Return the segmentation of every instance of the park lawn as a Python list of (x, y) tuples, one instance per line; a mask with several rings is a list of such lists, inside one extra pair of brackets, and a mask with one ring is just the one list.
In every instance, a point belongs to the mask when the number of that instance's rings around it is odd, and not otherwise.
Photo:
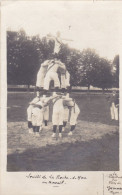
[[(74, 93), (73, 94), (72, 92), (71, 97), (75, 98), (76, 102), (78, 105), (80, 109), (80, 113), (78, 119), (80, 120), (94, 122), (99, 122), (105, 124), (111, 124), (110, 113), (109, 109), (109, 105), (104, 94), (88, 94), (90, 95), (79, 93), (80, 94)], [(20, 92), (16, 93), (8, 93), (8, 102), (7, 106), (8, 106), (7, 114), (8, 122), (25, 121), (26, 121), (27, 117), (26, 111), (28, 106), (29, 101), (31, 101), (35, 96), (35, 94), (33, 93), (23, 93)], [(52, 109), (52, 106), (50, 110), (50, 115), (51, 116)], [(51, 121), (51, 117), (50, 118)]]
[(8, 144), (7, 171), (115, 171), (119, 170), (119, 128), (117, 123), (110, 120), (109, 106), (104, 95), (103, 94), (95, 95), (80, 94), (74, 93), (71, 95), (76, 101), (80, 108), (81, 112), (78, 119), (78, 123), (75, 131), (72, 137), (68, 137), (69, 128), (69, 124), (67, 125), (66, 130), (63, 134), (63, 138), (59, 140), (58, 133), (56, 139), (51, 139), (52, 130), (51, 115), (52, 109), (51, 105), (50, 112), (50, 120), (48, 128), (43, 130), (39, 138), (31, 136), (28, 132), (26, 117), (26, 110), (28, 106), (28, 102), (31, 101), (34, 96), (34, 93), (8, 93), (8, 135), (7, 133), (8, 139), (7, 146)]

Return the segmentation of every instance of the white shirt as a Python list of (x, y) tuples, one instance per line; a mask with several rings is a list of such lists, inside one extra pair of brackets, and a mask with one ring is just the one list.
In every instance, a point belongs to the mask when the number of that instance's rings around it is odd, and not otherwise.
[[(56, 99), (52, 101), (54, 102), (53, 109), (54, 110), (58, 112), (59, 110), (63, 109), (63, 99), (61, 98), (57, 100)], [(55, 103), (55, 101), (56, 101), (56, 102)]]
[(61, 47), (62, 41), (60, 37), (57, 37), (53, 40), (55, 40), (54, 53), (58, 53), (60, 51)]

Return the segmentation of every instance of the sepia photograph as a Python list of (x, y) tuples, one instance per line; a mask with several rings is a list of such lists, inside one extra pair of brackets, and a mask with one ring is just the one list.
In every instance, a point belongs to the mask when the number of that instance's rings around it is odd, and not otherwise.
[(64, 2), (33, 1), (27, 2), (22, 1), (18, 2), (9, 3), (9, 8), (4, 12), (6, 35), (7, 99), (7, 161), (6, 172), (13, 172), (38, 171), (50, 172), (57, 171), (63, 172), (74, 171), (120, 171), (119, 156), (119, 140), (120, 136), (119, 129), (119, 49), (119, 22), (117, 12), (115, 13), (113, 8), (97, 6), (95, 2), (90, 4), (70, 1)]

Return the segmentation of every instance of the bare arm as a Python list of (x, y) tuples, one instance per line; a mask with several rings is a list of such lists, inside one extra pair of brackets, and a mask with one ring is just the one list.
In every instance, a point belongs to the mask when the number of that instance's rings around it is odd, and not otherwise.
[(69, 41), (74, 41), (72, 39), (68, 39), (62, 38), (62, 40)]
[(62, 96), (62, 98), (68, 101), (71, 100), (69, 101), (74, 100), (72, 98), (64, 96)]
[(39, 98), (37, 97), (35, 98), (30, 102), (29, 101), (29, 105), (35, 105), (35, 102), (36, 104), (39, 100)]
[(119, 104), (114, 105), (118, 108), (119, 106)]
[(54, 36), (50, 34), (48, 34), (47, 37), (47, 39), (51, 39), (55, 40), (55, 36)]
[(46, 106), (53, 100), (58, 97), (62, 97), (63, 96), (56, 95), (49, 98), (49, 99), (44, 102), (43, 103), (44, 108)]

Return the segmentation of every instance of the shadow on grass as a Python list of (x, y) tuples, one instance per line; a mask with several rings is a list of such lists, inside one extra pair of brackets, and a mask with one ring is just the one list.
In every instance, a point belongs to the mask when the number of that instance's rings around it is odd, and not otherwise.
[(17, 152), (13, 154), (8, 155), (7, 160), (7, 171), (13, 172), (22, 171), (118, 171), (119, 169), (119, 135), (120, 134), (116, 133), (111, 136), (110, 135), (106, 135), (101, 139), (95, 139), (89, 142), (84, 142), (66, 143), (55, 146), (53, 145), (49, 145), (45, 147), (39, 148), (31, 148), (22, 153)]

